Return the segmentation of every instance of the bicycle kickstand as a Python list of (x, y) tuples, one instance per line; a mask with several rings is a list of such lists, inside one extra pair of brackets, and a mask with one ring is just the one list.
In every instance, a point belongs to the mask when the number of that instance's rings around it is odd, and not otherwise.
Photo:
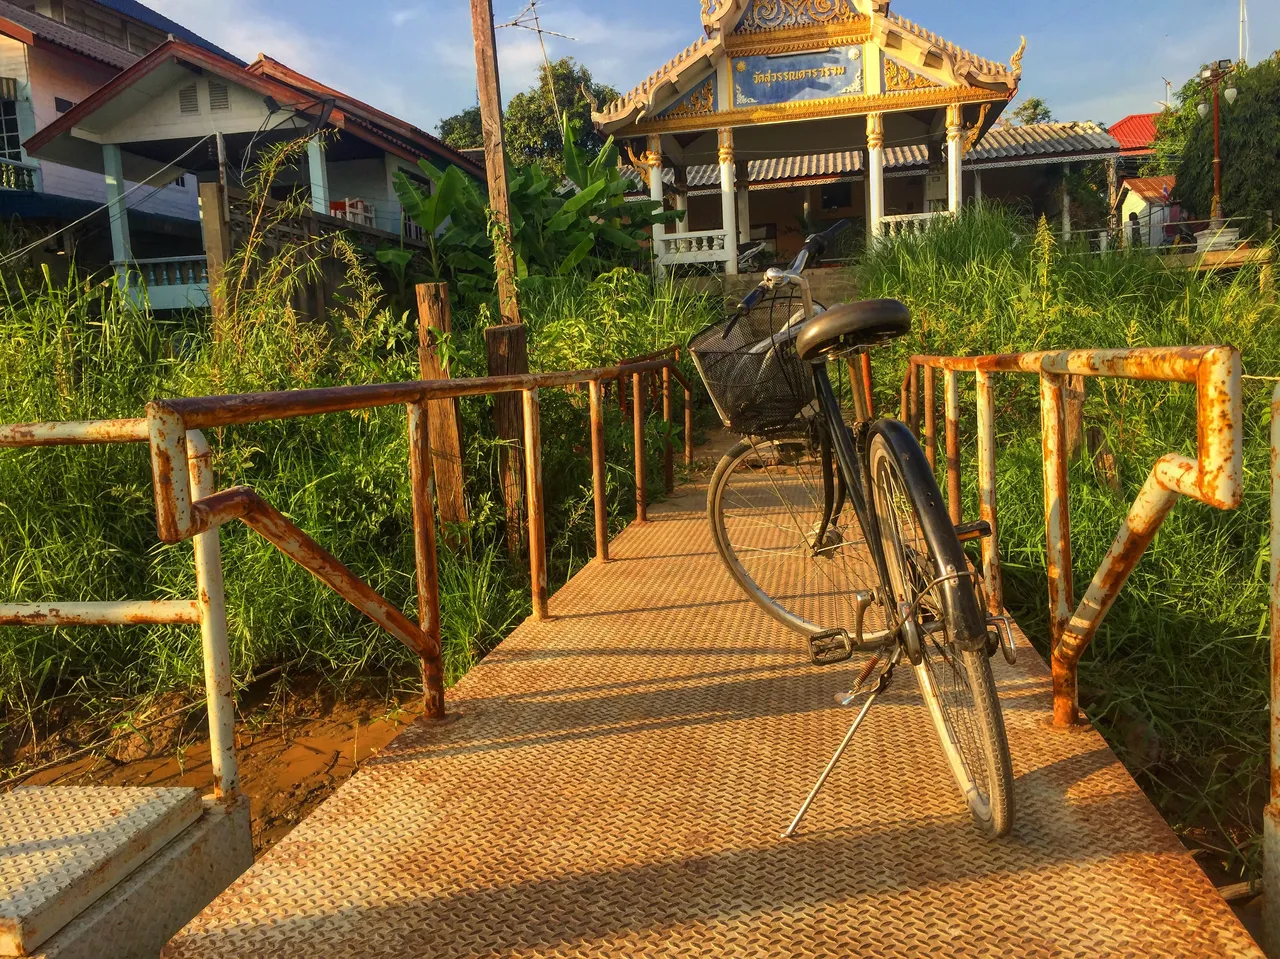
[(845, 736), (804, 801), (797, 814), (785, 831), (781, 834), (781, 838), (790, 838), (795, 834), (801, 822), (831, 773), (838, 763), (875, 701), (889, 686), (893, 672), (902, 655), (902, 647), (898, 646), (895, 650), (887, 665), (881, 673), (876, 684), (854, 720)]

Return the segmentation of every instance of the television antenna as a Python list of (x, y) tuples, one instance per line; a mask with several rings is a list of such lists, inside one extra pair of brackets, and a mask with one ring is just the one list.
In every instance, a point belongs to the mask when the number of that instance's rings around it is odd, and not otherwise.
[(1173, 85), (1171, 81), (1162, 77), (1166, 90), (1166, 99), (1161, 101), (1156, 101), (1157, 105), (1171, 111), (1174, 109), (1172, 101), (1173, 99)]
[(541, 27), (538, 9), (539, 0), (528, 0), (527, 6), (511, 20), (497, 25), (498, 28), (519, 28), (528, 30), (537, 34), (551, 91), (553, 105), (555, 110), (555, 116), (558, 124), (561, 113), (554, 77), (547, 51), (545, 36), (549, 35), (572, 41), (577, 41), (573, 37)]
[(1247, 0), (1240, 0), (1239, 45), (1239, 62), (1248, 64), (1249, 42), (1249, 35), (1247, 5)]

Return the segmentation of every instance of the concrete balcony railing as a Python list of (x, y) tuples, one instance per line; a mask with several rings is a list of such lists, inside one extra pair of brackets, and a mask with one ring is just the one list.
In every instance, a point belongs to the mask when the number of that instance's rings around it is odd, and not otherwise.
[(0, 189), (15, 190), (25, 192), (38, 192), (40, 185), (40, 169), (38, 165), (26, 163), (0, 158)]
[(948, 211), (936, 211), (938, 212), (884, 216), (881, 220), (880, 235), (885, 236), (897, 236), (907, 234), (916, 234), (926, 232), (935, 222), (953, 215)]
[(727, 243), (727, 233), (723, 230), (701, 231), (666, 234), (656, 239), (658, 262), (664, 266), (683, 264), (712, 263), (727, 263), (735, 249)]
[(153, 309), (174, 309), (203, 308), (209, 305), (207, 258), (204, 254), (191, 256), (113, 261), (112, 265), (118, 274), (128, 271), (130, 289), (139, 292), (145, 287), (147, 299)]

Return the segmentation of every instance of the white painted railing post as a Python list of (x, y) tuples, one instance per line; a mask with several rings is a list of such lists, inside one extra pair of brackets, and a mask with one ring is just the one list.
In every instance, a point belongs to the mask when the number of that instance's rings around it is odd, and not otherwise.
[[(227, 801), (235, 799), (240, 791), (238, 767), (234, 746), (234, 704), (218, 526), (193, 537), (193, 543), (201, 629), (212, 769), (217, 797)], [(187, 432), (188, 466), (194, 494), (197, 500), (212, 495), (215, 489), (210, 446), (201, 432)]]

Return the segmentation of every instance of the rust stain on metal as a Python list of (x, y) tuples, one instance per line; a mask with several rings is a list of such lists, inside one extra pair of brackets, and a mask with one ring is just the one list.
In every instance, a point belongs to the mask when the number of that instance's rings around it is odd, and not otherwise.
[(0, 426), (0, 447), (24, 447), (66, 445), (86, 445), (106, 443), (146, 442), (149, 437), (147, 420), (143, 418), (34, 423)]

